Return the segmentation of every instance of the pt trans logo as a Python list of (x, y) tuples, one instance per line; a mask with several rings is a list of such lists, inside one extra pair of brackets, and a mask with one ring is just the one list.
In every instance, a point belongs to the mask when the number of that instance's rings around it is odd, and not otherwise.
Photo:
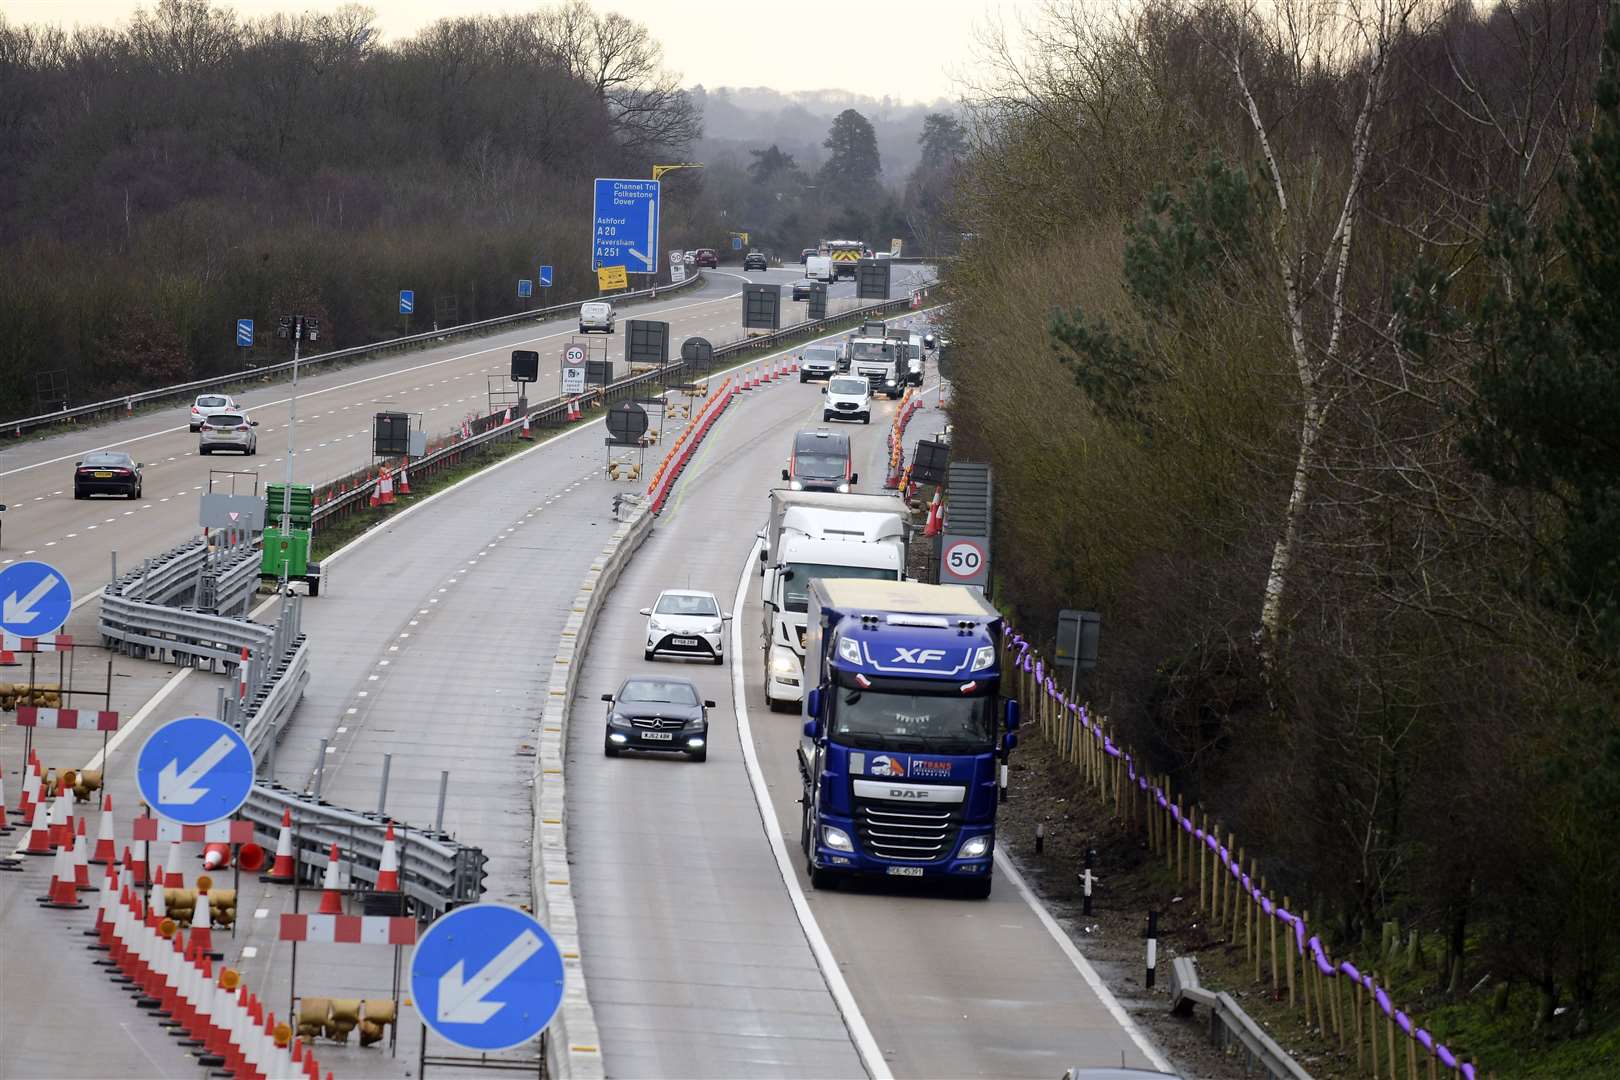
[(912, 777), (925, 778), (947, 778), (951, 776), (952, 770), (952, 765), (950, 761), (919, 758), (913, 757), (909, 765), (909, 772)]
[(896, 647), (895, 652), (895, 662), (911, 664), (930, 664), (943, 660), (947, 655), (945, 651), (936, 649), (912, 649)]
[(869, 772), (875, 776), (891, 776), (902, 777), (906, 775), (905, 765), (903, 760), (885, 755), (878, 755), (872, 759)]

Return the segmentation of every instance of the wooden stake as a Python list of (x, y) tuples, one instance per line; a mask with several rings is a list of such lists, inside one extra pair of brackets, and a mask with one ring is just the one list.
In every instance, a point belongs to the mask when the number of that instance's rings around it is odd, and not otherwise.
[(1359, 980), (1351, 987), (1352, 1001), (1355, 1012), (1355, 1030), (1357, 1069), (1362, 1070), (1365, 1065), (1365, 1035), (1363, 1019), (1363, 1004), (1362, 1000), (1364, 989)]
[[(1295, 945), (1296, 941), (1292, 925), (1284, 924), (1283, 931), (1285, 937), (1283, 953), (1284, 957), (1289, 1007), (1293, 1010), (1297, 1005), (1297, 993), (1294, 972)], [(1283, 903), (1283, 908), (1291, 910), (1291, 899), (1285, 895)]]
[[(1278, 935), (1278, 921), (1274, 914), (1266, 921), (1269, 926), (1270, 950), (1270, 969), (1272, 989), (1274, 995), (1280, 992), (1281, 984), (1279, 976), (1277, 933)], [(1261, 887), (1262, 892), (1269, 895), (1266, 881), (1262, 878)]]

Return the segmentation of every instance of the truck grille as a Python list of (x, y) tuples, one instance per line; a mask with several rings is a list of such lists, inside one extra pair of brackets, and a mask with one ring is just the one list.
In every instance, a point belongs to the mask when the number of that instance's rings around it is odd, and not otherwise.
[(856, 826), (859, 839), (866, 853), (885, 859), (908, 862), (933, 862), (947, 858), (954, 850), (960, 823), (959, 808), (856, 798)]

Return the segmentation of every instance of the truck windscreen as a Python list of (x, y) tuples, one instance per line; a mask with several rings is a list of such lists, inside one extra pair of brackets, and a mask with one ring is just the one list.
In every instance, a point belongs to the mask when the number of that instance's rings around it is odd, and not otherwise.
[(943, 684), (937, 694), (917, 688), (899, 689), (896, 680), (884, 680), (885, 686), (866, 689), (845, 684), (842, 676), (832, 708), (832, 731), (840, 743), (877, 749), (932, 751), (939, 753), (983, 753), (993, 748), (995, 731), (991, 694), (962, 695), (955, 684)]
[(851, 354), (853, 361), (858, 362), (862, 361), (893, 362), (895, 358), (895, 348), (894, 343), (856, 340), (851, 347)]
[(897, 580), (897, 570), (878, 567), (857, 567), (796, 563), (788, 566), (783, 576), (784, 606), (790, 612), (807, 612), (809, 582), (816, 578)]

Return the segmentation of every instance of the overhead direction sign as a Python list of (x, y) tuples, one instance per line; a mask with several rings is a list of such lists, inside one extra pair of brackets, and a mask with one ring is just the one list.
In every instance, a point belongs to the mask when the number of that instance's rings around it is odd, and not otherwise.
[(207, 717), (191, 716), (174, 719), (155, 730), (142, 745), (136, 760), (136, 778), (140, 795), (159, 817), (181, 824), (206, 825), (229, 817), (241, 808), (252, 788), (255, 770), (252, 753), (241, 735), (228, 725)]
[(254, 343), (254, 319), (237, 319), (236, 324), (236, 344), (240, 347), (251, 347)]
[(448, 1041), (466, 1049), (489, 1052), (511, 1049), (537, 1038), (556, 1013), (563, 997), (565, 977), (561, 954), (548, 932), (526, 912), (504, 904), (483, 902), (454, 909), (432, 923), (418, 941), (411, 961), (410, 984), (417, 1011), (429, 1028)]
[(631, 273), (656, 273), (659, 227), (661, 182), (656, 180), (598, 178), (595, 182), (593, 221), (592, 267), (621, 266)]
[(30, 560), (12, 564), (0, 572), (0, 628), (5, 634), (20, 638), (38, 638), (51, 635), (61, 628), (71, 611), (73, 601), (72, 590), (65, 577), (57, 568), (46, 563)]

